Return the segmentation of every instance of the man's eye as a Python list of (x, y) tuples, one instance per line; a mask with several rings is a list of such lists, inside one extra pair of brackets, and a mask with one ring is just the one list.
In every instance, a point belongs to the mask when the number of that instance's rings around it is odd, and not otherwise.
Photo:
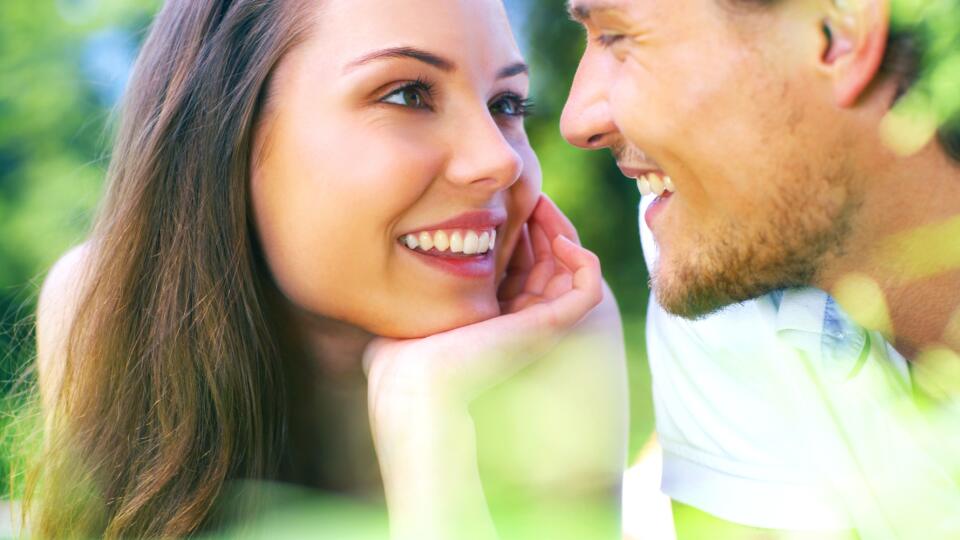
[(621, 34), (601, 34), (595, 38), (596, 42), (602, 47), (606, 48), (611, 46), (625, 37)]
[(429, 109), (428, 99), (430, 90), (430, 87), (421, 82), (415, 82), (399, 88), (388, 94), (380, 100), (383, 103), (391, 104), (416, 109)]
[(489, 107), (492, 114), (497, 115), (513, 117), (526, 117), (532, 114), (533, 105), (532, 100), (523, 98), (514, 94), (504, 94), (493, 101)]

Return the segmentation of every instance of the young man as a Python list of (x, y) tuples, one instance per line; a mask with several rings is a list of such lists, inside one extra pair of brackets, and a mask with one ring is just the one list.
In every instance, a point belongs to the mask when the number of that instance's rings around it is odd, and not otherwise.
[[(926, 23), (959, 17), (960, 3), (903, 3), (896, 13), (914, 10), (910, 32), (891, 32), (891, 5), (881, 0), (571, 0), (570, 13), (587, 29), (588, 43), (561, 124), (566, 139), (586, 149), (611, 148), (625, 175), (636, 179), (644, 194), (645, 243), (656, 301), (650, 305), (648, 336), (659, 435), (664, 448), (664, 491), (676, 501), (675, 511), (694, 516), (677, 524), (702, 523), (715, 535), (719, 527), (747, 533), (745, 526), (877, 538), (949, 538), (959, 534), (960, 379), (960, 156), (957, 74), (938, 61), (958, 55), (957, 35), (938, 35), (936, 52), (924, 43)], [(679, 536), (702, 537), (708, 532), (679, 528)]]

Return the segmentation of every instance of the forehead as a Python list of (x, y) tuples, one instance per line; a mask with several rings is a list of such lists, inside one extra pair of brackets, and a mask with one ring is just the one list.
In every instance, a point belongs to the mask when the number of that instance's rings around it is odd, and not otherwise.
[(318, 9), (311, 41), (321, 42), (328, 58), (343, 64), (374, 49), (392, 47), (409, 47), (432, 51), (462, 61), (480, 60), (499, 62), (520, 59), (520, 54), (501, 0), (324, 0)]

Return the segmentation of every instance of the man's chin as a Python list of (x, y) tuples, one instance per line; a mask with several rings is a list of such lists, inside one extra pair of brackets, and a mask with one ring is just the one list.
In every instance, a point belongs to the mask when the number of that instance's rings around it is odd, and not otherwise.
[(666, 278), (655, 273), (652, 280), (652, 288), (659, 304), (670, 314), (692, 320), (702, 319), (724, 308), (762, 295), (764, 292), (746, 291), (741, 283), (731, 283), (728, 287), (709, 276), (696, 276), (689, 272)]
[(701, 319), (735, 302), (722, 302), (714, 298), (706, 297), (700, 294), (694, 294), (689, 291), (675, 291), (668, 289), (660, 289), (655, 286), (654, 290), (658, 302), (664, 310), (673, 315), (692, 320)]

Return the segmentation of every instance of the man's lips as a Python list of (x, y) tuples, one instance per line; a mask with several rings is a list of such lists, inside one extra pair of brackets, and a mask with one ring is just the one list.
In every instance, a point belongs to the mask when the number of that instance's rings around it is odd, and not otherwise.
[(643, 217), (648, 227), (652, 230), (658, 217), (664, 210), (669, 201), (671, 193), (665, 192), (663, 196), (659, 196), (654, 199), (648, 207)]
[(618, 163), (618, 167), (624, 176), (635, 180), (646, 174), (653, 173), (664, 174), (658, 167), (646, 165), (638, 165), (634, 166)]

